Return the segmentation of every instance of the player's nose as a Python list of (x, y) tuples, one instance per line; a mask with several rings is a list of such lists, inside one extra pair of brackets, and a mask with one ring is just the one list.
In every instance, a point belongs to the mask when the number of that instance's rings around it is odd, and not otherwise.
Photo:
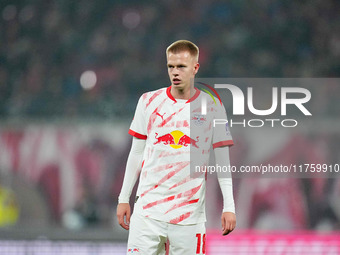
[(174, 76), (178, 76), (179, 74), (179, 69), (177, 68), (173, 68), (172, 73)]

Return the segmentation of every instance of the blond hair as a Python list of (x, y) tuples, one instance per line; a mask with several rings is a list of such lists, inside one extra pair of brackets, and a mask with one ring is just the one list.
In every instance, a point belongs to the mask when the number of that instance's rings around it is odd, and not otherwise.
[(196, 59), (196, 61), (198, 61), (199, 53), (199, 49), (195, 44), (190, 41), (186, 40), (178, 40), (171, 44), (166, 50), (166, 55), (168, 56), (169, 53), (174, 53), (174, 54), (185, 51), (188, 51), (192, 57)]

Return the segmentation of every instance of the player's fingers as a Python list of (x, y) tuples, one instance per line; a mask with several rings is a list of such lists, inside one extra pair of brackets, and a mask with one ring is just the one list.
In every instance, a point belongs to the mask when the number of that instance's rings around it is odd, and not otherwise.
[(126, 224), (124, 220), (124, 217), (122, 221), (120, 224), (124, 229), (129, 230), (129, 225)]
[(124, 221), (123, 225), (124, 224), (123, 228), (127, 230), (129, 230), (129, 224), (126, 224)]
[(231, 219), (230, 224), (230, 231), (233, 231), (235, 229), (236, 225), (236, 218), (232, 218), (234, 219)]
[(222, 213), (221, 221), (222, 225), (222, 234), (225, 235), (226, 235), (233, 231), (236, 225), (236, 218), (234, 213), (229, 212), (226, 212)]
[(119, 223), (121, 227), (125, 228), (124, 217), (124, 215), (117, 215), (118, 223)]
[(123, 227), (123, 221), (124, 223), (123, 216), (121, 215), (117, 214), (117, 218), (119, 225)]
[(126, 213), (126, 222), (128, 226), (130, 223), (130, 218), (131, 214), (129, 209)]
[(227, 235), (229, 232), (229, 226), (227, 221), (226, 218), (222, 216), (221, 220), (222, 226), (222, 235)]
[(224, 231), (222, 235), (224, 236), (229, 234), (231, 231), (227, 230), (225, 231)]
[(226, 228), (225, 223), (226, 223), (224, 218), (222, 215), (221, 220), (221, 224), (223, 233), (224, 232)]
[(236, 225), (236, 218), (234, 217), (223, 217), (222, 215), (222, 234), (225, 235), (229, 234), (231, 232), (235, 229)]
[(123, 228), (127, 230), (129, 229), (129, 227), (126, 223), (125, 225), (124, 219), (124, 215), (125, 217), (126, 212), (122, 213), (124, 212), (117, 212), (117, 218), (119, 225)]
[(222, 234), (223, 236), (228, 235), (231, 231), (229, 229), (225, 229)]
[(236, 225), (235, 224), (232, 220), (231, 222), (229, 222), (227, 230), (228, 230), (228, 233), (226, 234), (228, 234), (234, 230)]
[(223, 232), (223, 235), (226, 235), (230, 233), (231, 232), (230, 228), (232, 227), (230, 225), (227, 221), (225, 224), (225, 228)]

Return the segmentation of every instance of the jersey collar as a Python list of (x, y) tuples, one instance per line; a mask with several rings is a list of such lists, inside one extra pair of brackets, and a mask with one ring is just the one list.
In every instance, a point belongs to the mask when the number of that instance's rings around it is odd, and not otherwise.
[[(194, 88), (195, 90), (195, 94), (185, 103), (189, 103), (193, 101), (199, 96), (200, 92), (201, 91), (196, 88)], [(166, 91), (167, 96), (172, 100), (175, 102), (177, 102), (175, 98), (172, 95), (170, 91), (171, 90), (171, 86), (169, 86)]]

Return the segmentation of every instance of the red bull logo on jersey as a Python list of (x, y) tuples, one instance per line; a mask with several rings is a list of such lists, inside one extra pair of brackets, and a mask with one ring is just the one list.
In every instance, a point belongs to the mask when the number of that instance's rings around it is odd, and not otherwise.
[(128, 254), (140, 254), (139, 249), (135, 248), (131, 249), (132, 248), (128, 249)]
[(193, 121), (195, 125), (200, 126), (204, 124), (207, 120), (206, 116), (205, 118), (204, 115), (200, 114), (194, 114), (193, 118), (192, 116), (192, 121)]
[(189, 145), (191, 145), (197, 148), (199, 148), (197, 144), (199, 140), (197, 135), (196, 140), (186, 135), (182, 132), (178, 130), (175, 130), (170, 133), (160, 136), (159, 136), (157, 132), (155, 136), (156, 140), (155, 145), (158, 144), (168, 145), (175, 149), (178, 149), (184, 146), (185, 148)]

